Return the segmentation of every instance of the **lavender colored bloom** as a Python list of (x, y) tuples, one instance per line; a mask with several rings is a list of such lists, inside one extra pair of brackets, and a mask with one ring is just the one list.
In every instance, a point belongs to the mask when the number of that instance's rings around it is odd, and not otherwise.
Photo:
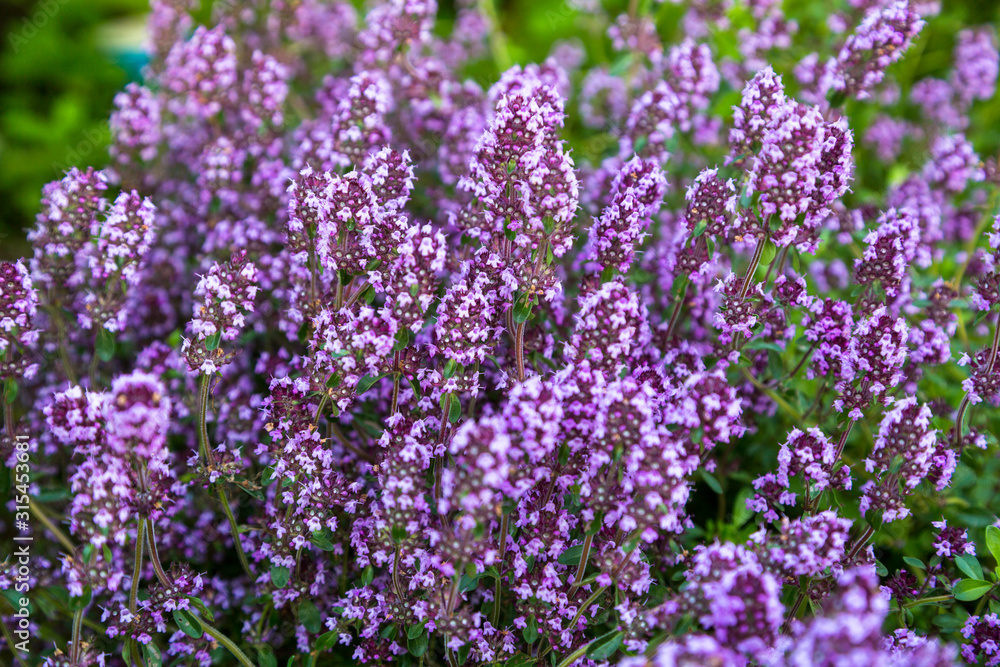
[(891, 411), (887, 412), (881, 423), (871, 454), (864, 462), (867, 471), (876, 473), (877, 480), (868, 482), (863, 489), (865, 493), (860, 506), (863, 513), (871, 509), (884, 510), (884, 520), (888, 522), (908, 516), (910, 512), (903, 503), (905, 497), (928, 475), (936, 447), (937, 431), (930, 427), (931, 412), (927, 405), (918, 405), (916, 397), (909, 397), (896, 403)]
[(590, 245), (600, 268), (612, 268), (625, 273), (634, 260), (636, 251), (660, 206), (667, 184), (664, 174), (653, 161), (636, 157), (623, 166), (612, 184), (612, 202), (591, 228)]
[(900, 59), (925, 24), (906, 1), (897, 1), (883, 8), (874, 8), (868, 13), (852, 35), (848, 37), (836, 58), (830, 65), (830, 88), (846, 96), (863, 100), (869, 98), (875, 86), (881, 83), (889, 66)]
[(257, 294), (258, 273), (254, 263), (247, 261), (246, 251), (239, 251), (225, 264), (215, 263), (207, 274), (200, 279), (194, 293), (200, 302), (188, 327), (193, 339), (185, 339), (182, 350), (191, 372), (213, 374), (232, 359), (233, 353), (223, 349), (220, 343), (234, 341), (245, 326), (246, 315), (254, 311), (254, 300)]
[(968, 183), (982, 181), (985, 175), (980, 165), (978, 156), (971, 145), (962, 134), (956, 135), (944, 135), (937, 137), (931, 147), (930, 159), (924, 169), (924, 176), (932, 186), (939, 186), (949, 192), (956, 193), (965, 190)]
[(39, 331), (33, 327), (38, 305), (38, 295), (33, 285), (31, 277), (23, 262), (0, 262), (0, 378), (32, 378), (37, 370), (37, 366), (27, 353), (36, 346), (39, 336)]
[(996, 90), (998, 71), (1000, 71), (1000, 54), (998, 54), (995, 36), (991, 28), (964, 29), (958, 32), (954, 56), (955, 65), (951, 77), (951, 83), (960, 100), (967, 104), (975, 100), (986, 100), (992, 98)]

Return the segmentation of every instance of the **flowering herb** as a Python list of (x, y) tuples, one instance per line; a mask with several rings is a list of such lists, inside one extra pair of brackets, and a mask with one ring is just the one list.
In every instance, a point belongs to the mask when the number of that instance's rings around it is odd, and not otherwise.
[[(911, 80), (916, 67), (900, 70), (936, 22), (934, 2), (836, 2), (827, 17), (785, 15), (781, 3), (634, 3), (620, 16), (593, 5), (578, 17), (614, 54), (561, 42), (541, 64), (519, 64), (493, 3), (459, 3), (447, 21), (432, 0), (388, 0), (358, 9), (342, 1), (217, 2), (210, 26), (196, 26), (188, 1), (152, 2), (150, 66), (114, 101), (110, 166), (70, 172), (43, 190), (30, 259), (0, 264), (0, 377), (4, 418), (2, 486), (17, 489), (34, 524), (31, 627), (37, 652), (15, 654), (22, 665), (89, 666), (395, 664), (403, 666), (892, 665), (1000, 664), (1000, 529), (994, 527), (997, 405), (1000, 400), (1000, 179), (979, 105), (995, 96), (999, 57), (991, 27), (958, 31), (951, 64), (932, 52), (942, 77)], [(4, 650), (11, 651), (22, 573), (11, 559), (0, 570)], [(666, 16), (682, 17), (685, 40), (664, 45)], [(31, 479), (5, 473), (28, 460)]]

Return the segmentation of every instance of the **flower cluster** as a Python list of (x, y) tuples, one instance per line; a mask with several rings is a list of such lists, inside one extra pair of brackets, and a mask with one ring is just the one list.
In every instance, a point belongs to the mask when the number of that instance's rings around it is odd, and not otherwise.
[[(72, 666), (259, 664), (661, 666), (954, 665), (959, 652), (969, 661), (998, 662), (1000, 593), (986, 551), (1000, 558), (993, 423), (1000, 398), (1000, 190), (992, 116), (999, 58), (991, 29), (963, 25), (950, 56), (937, 45), (956, 15), (935, 20), (932, 3), (845, 1), (817, 13), (790, 2), (634, 4), (620, 16), (584, 2), (537, 22), (539, 9), (527, 6), (524, 35), (490, 1), (442, 7), (432, 0), (221, 2), (206, 13), (187, 0), (153, 2), (149, 67), (115, 99), (109, 167), (71, 171), (44, 188), (27, 260), (0, 263), (0, 446), (17, 515), (35, 513), (32, 632), (45, 647), (25, 663)], [(599, 41), (561, 41), (537, 64), (538, 25), (586, 28)], [(895, 66), (920, 39), (934, 30), (919, 66)], [(0, 593), (16, 598), (19, 571), (0, 567)], [(661, 40), (674, 17), (685, 34), (678, 44)]]

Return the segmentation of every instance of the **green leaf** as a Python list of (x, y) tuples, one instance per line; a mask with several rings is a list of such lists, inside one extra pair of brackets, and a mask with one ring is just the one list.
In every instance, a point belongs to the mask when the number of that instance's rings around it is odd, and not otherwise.
[(955, 558), (956, 564), (961, 572), (971, 579), (983, 580), (983, 569), (975, 556), (968, 554), (963, 554)]
[(768, 266), (773, 260), (777, 253), (776, 246), (773, 241), (768, 240), (763, 250), (760, 261), (759, 266), (764, 267)]
[(258, 660), (260, 667), (277, 667), (277, 659), (274, 653), (273, 648), (269, 645), (261, 645), (257, 650)]
[(327, 552), (332, 551), (337, 547), (328, 539), (323, 531), (317, 531), (312, 534), (311, 541), (313, 544), (322, 550)]
[(597, 661), (605, 661), (613, 655), (621, 645), (625, 636), (623, 631), (614, 631), (599, 637), (589, 644), (586, 651), (586, 656), (592, 660)]
[(425, 625), (422, 623), (417, 623), (409, 627), (407, 631), (407, 639), (414, 639), (417, 637), (426, 633)]
[(19, 388), (15, 378), (8, 378), (5, 383), (4, 390), (4, 401), (7, 405), (14, 403), (18, 394)]
[(381, 374), (376, 376), (366, 375), (359, 380), (355, 390), (356, 395), (360, 396), (366, 392), (378, 381), (383, 378), (385, 374)]
[(903, 557), (903, 561), (907, 564), (914, 568), (921, 570), (926, 570), (925, 564), (919, 559), (911, 557)]
[(537, 626), (537, 622), (533, 614), (529, 617), (526, 625), (522, 632), (525, 641), (530, 645), (534, 643), (538, 638), (539, 635)]
[(517, 300), (514, 305), (513, 312), (513, 319), (516, 324), (521, 324), (527, 321), (531, 314), (532, 304), (532, 300), (526, 296)]
[(370, 585), (374, 577), (374, 571), (372, 566), (368, 564), (362, 572), (361, 581), (363, 587)]
[(105, 362), (109, 361), (113, 358), (115, 350), (115, 335), (102, 326), (98, 332), (95, 344), (96, 353), (101, 360)]
[(536, 658), (519, 652), (505, 662), (503, 667), (526, 667), (529, 665), (534, 664), (537, 660)]
[(397, 627), (394, 622), (383, 627), (379, 632), (380, 636), (385, 639), (390, 639), (395, 636)]
[(932, 622), (936, 626), (945, 632), (954, 632), (964, 627), (966, 620), (952, 614), (942, 614), (935, 617)]
[(302, 601), (299, 607), (299, 620), (309, 633), (318, 634), (322, 629), (322, 623), (319, 611), (314, 603), (307, 599)]
[(408, 637), (407, 642), (407, 646), (409, 653), (418, 658), (424, 655), (427, 650), (429, 641), (429, 637), (427, 632), (423, 630), (422, 626), (416, 626), (422, 628), (420, 634), (415, 637)]
[(750, 350), (759, 350), (766, 349), (775, 352), (780, 355), (784, 353), (782, 347), (773, 342), (762, 339), (754, 339), (747, 343), (743, 348)]
[(449, 421), (453, 423), (458, 421), (461, 415), (461, 402), (457, 395), (453, 394), (450, 394)]
[(571, 547), (566, 550), (558, 557), (557, 562), (563, 565), (576, 565), (579, 563), (583, 550), (583, 545), (581, 544)]
[[(75, 612), (86, 607), (90, 602), (92, 598), (92, 589), (89, 585), (84, 587), (82, 596), (76, 597), (72, 597), (70, 600), (70, 610)], [(89, 558), (85, 559), (89, 561)]]
[(449, 379), (454, 376), (458, 368), (458, 362), (454, 359), (449, 359), (445, 364), (443, 371), (443, 379)]
[(998, 563), (1000, 563), (1000, 528), (993, 525), (986, 527), (986, 545), (990, 552)]
[(715, 477), (704, 469), (700, 469), (699, 472), (703, 480), (715, 493), (721, 495), (723, 492), (721, 485)]
[(177, 609), (173, 611), (173, 618), (179, 629), (192, 638), (197, 639), (203, 636), (203, 631), (200, 623), (196, 617), (187, 609)]
[(691, 239), (695, 239), (699, 237), (704, 234), (707, 229), (708, 221), (702, 218), (695, 226), (691, 233)]
[(205, 339), (205, 346), (208, 351), (215, 351), (219, 346), (221, 342), (221, 331), (217, 331), (217, 332)]
[(977, 579), (967, 579), (958, 583), (953, 590), (955, 599), (962, 601), (971, 601), (978, 600), (990, 590), (993, 585), (989, 582)]
[(152, 641), (142, 646), (142, 651), (145, 657), (147, 667), (161, 667), (162, 663), (162, 656), (160, 650)]
[(283, 566), (280, 567), (276, 566), (272, 566), (270, 570), (271, 581), (275, 586), (276, 588), (281, 589), (287, 585), (290, 575), (290, 568)]
[(320, 636), (317, 640), (315, 646), (315, 650), (318, 652), (324, 651), (334, 647), (339, 640), (339, 631), (333, 630), (335, 631), (329, 631)]
[(215, 621), (214, 615), (201, 599), (193, 596), (188, 596), (187, 598), (192, 605), (200, 612), (202, 616), (206, 618), (210, 623)]

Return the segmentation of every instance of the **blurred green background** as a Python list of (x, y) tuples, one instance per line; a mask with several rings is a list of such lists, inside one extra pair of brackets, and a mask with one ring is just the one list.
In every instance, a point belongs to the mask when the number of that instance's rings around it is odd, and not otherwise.
[[(59, 177), (68, 166), (104, 165), (107, 161), (108, 119), (113, 97), (129, 80), (139, 78), (139, 66), (134, 53), (143, 38), (144, 15), (148, 10), (147, 0), (0, 0), (0, 201), (0, 260), (29, 254), (24, 235), (38, 210), (41, 186)], [(563, 0), (501, 0), (496, 2), (513, 58), (521, 62), (543, 59), (555, 41), (575, 36), (585, 42), (590, 59), (602, 60), (607, 57), (606, 40), (591, 14), (576, 12)], [(955, 31), (966, 26), (999, 21), (1000, 1), (943, 0), (942, 15), (932, 19), (914, 50), (895, 72), (906, 91), (911, 82), (925, 76), (942, 76), (949, 69)], [(976, 107), (972, 138), (981, 154), (994, 154), (1000, 142), (1000, 102), (997, 97)], [(818, 0), (785, 0), (786, 13), (800, 22), (800, 34), (823, 34), (830, 3)], [(667, 44), (683, 39), (677, 22), (684, 9), (668, 1), (657, 9), (658, 27)], [(602, 3), (614, 14), (626, 7), (627, 0), (606, 0)], [(454, 0), (440, 0), (442, 16), (454, 14)], [(201, 8), (200, 19), (208, 15), (208, 8)]]

